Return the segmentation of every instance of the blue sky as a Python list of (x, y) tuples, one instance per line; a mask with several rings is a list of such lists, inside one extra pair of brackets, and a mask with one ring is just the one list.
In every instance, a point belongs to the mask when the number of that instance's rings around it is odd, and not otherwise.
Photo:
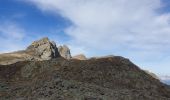
[(75, 55), (81, 53), (83, 53), (89, 57), (92, 56), (117, 55), (127, 57), (133, 62), (138, 65), (143, 69), (149, 70), (159, 75), (170, 75), (170, 18), (170, 0), (0, 0), (0, 41), (1, 39), (0, 48), (0, 53), (9, 52), (26, 48), (32, 41), (36, 40), (45, 36), (49, 37), (52, 40), (56, 41), (57, 44), (67, 44), (71, 49), (72, 54)]

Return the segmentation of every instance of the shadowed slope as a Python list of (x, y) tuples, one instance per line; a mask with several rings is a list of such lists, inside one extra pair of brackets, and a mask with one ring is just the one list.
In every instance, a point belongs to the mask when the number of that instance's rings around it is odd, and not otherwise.
[(135, 65), (128, 60), (122, 57), (108, 57), (106, 58), (91, 59), (82, 61), (78, 60), (68, 60), (61, 58), (53, 59), (49, 61), (19, 62), (18, 63), (6, 66), (0, 66), (1, 75), (1, 88), (0, 92), (1, 96), (0, 99), (5, 99), (14, 100), (21, 99), (26, 100), (30, 99), (32, 100), (37, 99), (54, 100), (58, 99), (63, 100), (111, 100), (122, 100), (120, 99), (127, 100), (170, 100), (170, 91), (168, 86), (163, 84), (158, 80), (141, 70)]

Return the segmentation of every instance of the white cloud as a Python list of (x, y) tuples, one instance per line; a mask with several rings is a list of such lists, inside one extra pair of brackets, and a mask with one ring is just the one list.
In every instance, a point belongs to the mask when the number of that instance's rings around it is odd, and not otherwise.
[(57, 14), (61, 14), (64, 17), (70, 20), (74, 25), (70, 27), (65, 32), (70, 35), (75, 41), (83, 44), (84, 45), (97, 48), (102, 49), (101, 47), (106, 48), (114, 48), (114, 45), (118, 46), (122, 44), (128, 45), (129, 47), (136, 48), (147, 49), (151, 49), (151, 45), (154, 49), (164, 44), (169, 44), (170, 32), (170, 23), (169, 25), (170, 15), (168, 14), (159, 14), (155, 11), (160, 8), (161, 4), (160, 0), (103, 0), (47, 0), (49, 1), (43, 0), (29, 0), (34, 2), (37, 6), (43, 10), (47, 11), (51, 11)]
[(4, 37), (16, 39), (22, 39), (23, 38), (25, 34), (24, 30), (20, 28), (14, 23), (5, 23), (0, 25), (0, 29), (1, 35), (5, 36)]
[(1, 40), (0, 47), (0, 53), (7, 52), (16, 51), (14, 50), (19, 50), (24, 47), (23, 43), (22, 45), (23, 39), (25, 36), (25, 31), (15, 23), (10, 22), (6, 21), (7, 22), (2, 22), (0, 26), (0, 42)]
[[(72, 38), (71, 45), (77, 45), (79, 48), (79, 45), (87, 50), (93, 54), (98, 54), (95, 52), (114, 53), (124, 55), (128, 57), (138, 59), (138, 61), (146, 60), (146, 58), (154, 59), (150, 56), (159, 56), (158, 58), (168, 54), (170, 51), (170, 13), (163, 13), (157, 12), (165, 5), (159, 0), (47, 0), (27, 0), (34, 4), (43, 11), (47, 12), (51, 12), (55, 14), (59, 14), (65, 18), (69, 19), (72, 23), (72, 25), (64, 31)], [(142, 57), (145, 56), (145, 58)]]

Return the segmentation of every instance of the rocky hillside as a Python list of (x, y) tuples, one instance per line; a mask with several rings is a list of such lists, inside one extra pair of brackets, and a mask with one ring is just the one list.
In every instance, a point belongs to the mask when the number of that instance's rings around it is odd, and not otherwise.
[[(32, 46), (29, 46), (26, 51), (31, 51), (28, 53), (22, 50), (22, 53), (28, 54), (36, 58), (29, 61), (27, 60), (23, 61), (19, 61), (15, 63), (7, 65), (0, 65), (0, 100), (170, 100), (170, 87), (162, 83), (157, 79), (156, 79), (151, 76), (127, 59), (119, 56), (113, 56), (94, 58), (84, 60), (72, 59), (68, 59), (61, 57), (60, 53), (56, 54), (57, 50), (55, 51), (49, 51), (53, 53), (44, 53), (38, 54), (34, 52), (39, 49), (33, 42)], [(44, 47), (48, 49), (42, 50), (45, 51), (50, 49), (55, 47), (52, 43), (52, 47), (46, 46)], [(52, 57), (48, 60), (41, 60), (47, 57), (47, 58)], [(41, 55), (48, 55), (46, 56), (39, 56)], [(42, 44), (37, 45), (41, 46)], [(51, 41), (48, 45), (50, 45)], [(38, 58), (39, 60), (35, 59)]]

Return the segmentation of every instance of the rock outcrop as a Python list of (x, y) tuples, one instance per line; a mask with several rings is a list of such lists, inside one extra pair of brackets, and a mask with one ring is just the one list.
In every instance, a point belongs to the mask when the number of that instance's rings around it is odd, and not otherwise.
[(51, 60), (49, 59), (60, 57), (60, 55), (58, 51), (58, 49), (55, 42), (51, 42), (48, 38), (43, 38), (37, 41), (34, 41), (27, 49), (27, 51), (32, 51), (33, 52), (33, 56), (41, 58), (43, 60)]
[(45, 38), (43, 38), (39, 40), (35, 41), (29, 46), (28, 46), (26, 50), (23, 50), (10, 53), (0, 54), (0, 64), (2, 65), (6, 65), (15, 63), (21, 61), (37, 61), (50, 60), (54, 58), (61, 57), (58, 51), (58, 49), (56, 43), (54, 41), (50, 41), (46, 36)]
[(83, 60), (87, 60), (86, 56), (84, 54), (80, 54), (72, 57), (74, 58), (72, 59)]
[(72, 57), (71, 58), (70, 48), (69, 50), (68, 46), (64, 45), (63, 46), (59, 46), (58, 49), (59, 53), (63, 58), (67, 59), (71, 59)]

